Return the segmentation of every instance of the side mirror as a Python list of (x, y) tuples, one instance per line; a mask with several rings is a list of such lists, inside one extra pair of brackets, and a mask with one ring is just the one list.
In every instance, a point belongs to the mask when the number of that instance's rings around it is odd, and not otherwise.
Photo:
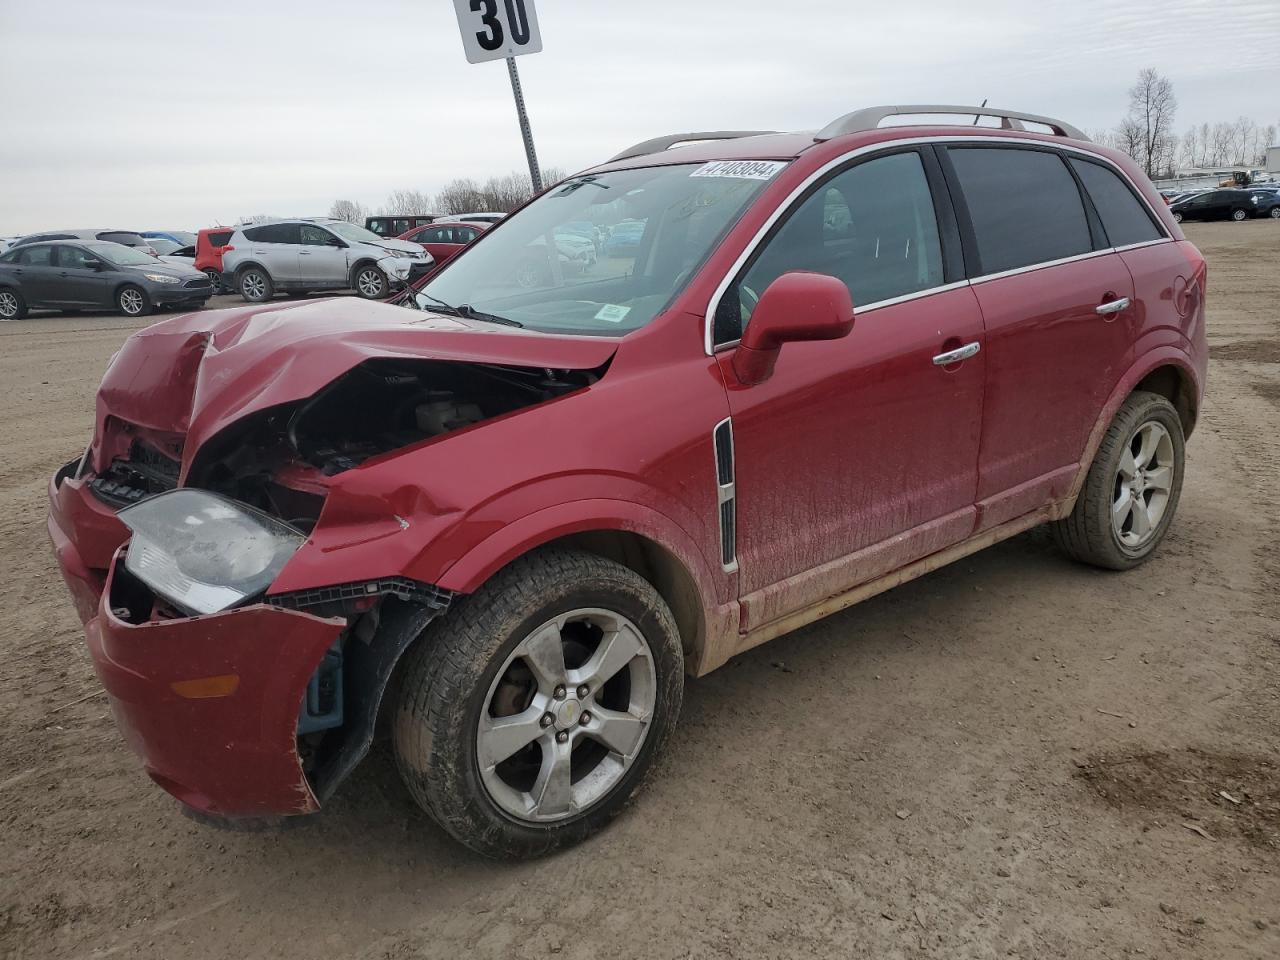
[(336, 237), (331, 237), (324, 242), (328, 246), (339, 248), (346, 248), (347, 244), (342, 240)]
[(842, 281), (827, 275), (792, 270), (772, 282), (761, 296), (732, 359), (732, 366), (739, 381), (746, 385), (759, 384), (771, 376), (782, 344), (795, 341), (833, 340), (843, 338), (853, 329), (854, 309), (848, 288)]

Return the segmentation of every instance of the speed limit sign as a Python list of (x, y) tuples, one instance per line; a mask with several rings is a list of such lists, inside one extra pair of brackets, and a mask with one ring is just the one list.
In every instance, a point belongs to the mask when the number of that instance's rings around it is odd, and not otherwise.
[(466, 59), (472, 64), (541, 52), (542, 46), (533, 0), (454, 0), (456, 14), (461, 32)]

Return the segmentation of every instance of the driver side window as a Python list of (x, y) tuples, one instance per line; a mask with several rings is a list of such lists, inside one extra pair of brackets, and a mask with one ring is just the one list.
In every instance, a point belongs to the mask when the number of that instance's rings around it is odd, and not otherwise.
[(333, 235), (327, 231), (314, 225), (304, 224), (301, 227), (301, 243), (304, 245), (311, 245), (322, 246), (328, 244)]
[(919, 153), (912, 151), (873, 158), (838, 172), (791, 209), (773, 235), (758, 250), (744, 272), (729, 286), (716, 309), (715, 341), (722, 344), (740, 338), (764, 289), (785, 272), (799, 270), (832, 275), (847, 285), (856, 308), (942, 285), (943, 265), (937, 222), (927, 178)]

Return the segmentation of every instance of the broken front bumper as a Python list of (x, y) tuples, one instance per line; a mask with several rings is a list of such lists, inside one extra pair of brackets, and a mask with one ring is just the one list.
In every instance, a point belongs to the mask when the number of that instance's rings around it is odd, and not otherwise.
[[(153, 780), (184, 803), (202, 812), (228, 818), (310, 813), (319, 808), (297, 752), (296, 730), (304, 690), (324, 655), (345, 627), (346, 622), (261, 604), (211, 615), (169, 620), (149, 619), (149, 605), (137, 596), (142, 587), (124, 570), (119, 545), (127, 534), (116, 518), (64, 469), (51, 482), (49, 528), (59, 565), (81, 616), (95, 669), (108, 695), (119, 728)], [(105, 571), (98, 567), (104, 547), (115, 540)]]

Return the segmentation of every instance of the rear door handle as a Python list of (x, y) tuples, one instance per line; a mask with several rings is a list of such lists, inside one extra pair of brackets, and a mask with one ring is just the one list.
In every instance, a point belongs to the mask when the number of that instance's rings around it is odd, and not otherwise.
[(932, 359), (932, 363), (937, 366), (947, 366), (965, 360), (974, 356), (980, 351), (980, 342), (973, 342), (952, 350), (936, 355)]
[(1118, 313), (1128, 308), (1131, 304), (1131, 299), (1127, 297), (1123, 297), (1100, 305), (1095, 308), (1095, 312), (1099, 315), (1107, 316)]

